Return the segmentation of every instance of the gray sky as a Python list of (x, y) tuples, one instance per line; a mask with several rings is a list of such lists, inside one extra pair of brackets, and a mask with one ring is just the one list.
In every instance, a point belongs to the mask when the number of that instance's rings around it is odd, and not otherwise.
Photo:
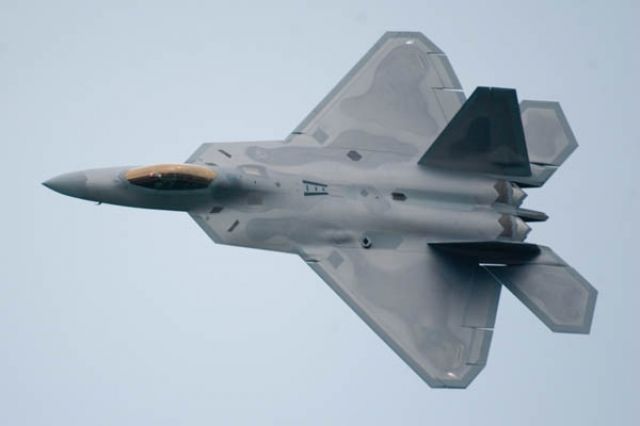
[[(112, 1), (105, 2), (0, 0), (0, 141), (3, 155), (0, 263), (0, 425), (414, 424), (563, 425), (639, 424), (640, 288), (637, 277), (640, 199), (638, 100), (640, 2), (634, 1), (503, 1), (328, 1), (316, 2)], [(532, 191), (524, 206), (549, 213), (550, 221), (535, 225), (529, 240), (551, 246), (600, 290), (591, 336), (554, 335), (507, 291), (503, 291), (488, 366), (466, 391), (431, 390), (296, 256), (214, 245), (186, 214), (99, 206), (54, 194), (39, 183), (62, 172), (102, 166), (183, 161), (203, 142), (284, 138), (386, 30), (422, 31), (446, 52), (468, 94), (478, 85), (516, 87), (521, 98), (560, 100), (581, 146), (543, 189)]]

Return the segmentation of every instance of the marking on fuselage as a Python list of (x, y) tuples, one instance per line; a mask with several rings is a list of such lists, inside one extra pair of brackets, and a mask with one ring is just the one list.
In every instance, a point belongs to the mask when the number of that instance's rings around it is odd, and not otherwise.
[(404, 193), (398, 192), (394, 192), (390, 195), (392, 195), (392, 199), (398, 201), (406, 201), (407, 197)]
[(324, 144), (324, 143), (329, 137), (329, 136), (326, 132), (321, 129), (317, 129), (312, 135), (313, 138), (317, 140), (320, 144)]
[(352, 150), (347, 153), (347, 157), (351, 159), (352, 161), (356, 162), (361, 160), (362, 158), (362, 156), (358, 151)]
[(344, 262), (344, 257), (335, 250), (334, 249), (327, 259), (332, 266), (336, 269)]
[(322, 183), (304, 180), (303, 179), (304, 189), (304, 196), (323, 195), (328, 195), (327, 185)]
[(234, 229), (238, 226), (239, 222), (239, 220), (235, 220), (233, 224), (228, 228), (227, 232), (233, 232)]

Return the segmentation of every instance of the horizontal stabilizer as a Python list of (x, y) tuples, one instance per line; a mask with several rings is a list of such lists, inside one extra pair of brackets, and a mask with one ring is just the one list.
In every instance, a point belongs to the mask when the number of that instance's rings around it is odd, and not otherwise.
[(486, 267), (489, 271), (554, 332), (589, 334), (590, 330), (597, 296), (597, 291), (580, 275), (568, 265), (551, 265), (537, 264), (535, 265), (523, 265), (503, 267)]
[(515, 89), (478, 87), (446, 126), (418, 163), (425, 166), (445, 168), (452, 170), (507, 176), (530, 176), (531, 172), (523, 128)]
[(431, 247), (444, 254), (472, 259), (482, 265), (499, 282), (504, 285), (544, 323), (554, 332), (577, 333), (588, 334), (590, 330), (598, 291), (593, 287), (578, 273), (547, 247), (524, 243), (492, 242), (446, 243), (429, 244)]
[(520, 103), (521, 117), (529, 159), (531, 163), (531, 177), (515, 177), (511, 180), (524, 187), (541, 187), (578, 146), (577, 142), (559, 103), (548, 101), (538, 101), (524, 100)]
[(532, 163), (555, 166), (560, 166), (578, 146), (576, 139), (558, 102), (523, 100), (520, 105), (521, 115), (529, 158)]

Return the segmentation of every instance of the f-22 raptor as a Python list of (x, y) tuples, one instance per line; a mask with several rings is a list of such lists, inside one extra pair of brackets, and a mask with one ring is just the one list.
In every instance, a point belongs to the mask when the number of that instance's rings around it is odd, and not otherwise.
[(558, 102), (519, 100), (514, 89), (479, 87), (467, 99), (445, 53), (419, 32), (387, 32), (285, 140), (202, 144), (184, 163), (95, 169), (60, 175), (43, 183), (61, 194), (104, 203), (152, 209), (186, 211), (216, 243), (298, 254), (428, 385), (438, 388), (466, 388), (486, 364), (502, 285), (506, 287), (554, 332), (589, 333), (598, 291), (548, 247), (523, 242), (530, 230), (528, 223), (547, 220), (547, 214), (520, 207), (526, 195), (522, 188), (541, 187), (577, 146), (576, 141)]

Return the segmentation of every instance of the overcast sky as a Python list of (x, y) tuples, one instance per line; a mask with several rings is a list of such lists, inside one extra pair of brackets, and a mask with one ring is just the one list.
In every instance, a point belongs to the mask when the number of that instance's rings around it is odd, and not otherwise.
[[(390, 1), (110, 1), (105, 2), (0, 0), (0, 145), (2, 154), (0, 274), (0, 425), (200, 425), (225, 424), (640, 425), (638, 385), (640, 378), (640, 284), (638, 277), (640, 194), (638, 100), (640, 3), (633, 1)], [(214, 245), (186, 214), (120, 208), (63, 197), (39, 185), (41, 181), (64, 172), (103, 166), (183, 161), (204, 141), (283, 139), (386, 30), (422, 31), (447, 53), (468, 95), (478, 84), (517, 88), (521, 99), (559, 100), (581, 146), (542, 189), (532, 190), (524, 206), (549, 213), (550, 221), (535, 225), (529, 240), (550, 246), (600, 290), (591, 336), (553, 334), (507, 291), (503, 291), (488, 365), (466, 391), (431, 390), (296, 256)]]

